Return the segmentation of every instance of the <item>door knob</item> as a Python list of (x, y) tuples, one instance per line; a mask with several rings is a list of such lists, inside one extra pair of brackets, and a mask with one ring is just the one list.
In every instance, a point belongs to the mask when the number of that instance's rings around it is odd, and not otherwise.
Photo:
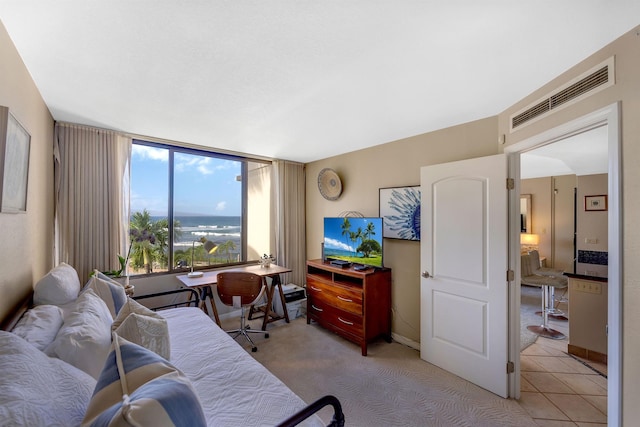
[(422, 277), (425, 278), (429, 278), (430, 276), (429, 272), (427, 271), (423, 271), (421, 274)]

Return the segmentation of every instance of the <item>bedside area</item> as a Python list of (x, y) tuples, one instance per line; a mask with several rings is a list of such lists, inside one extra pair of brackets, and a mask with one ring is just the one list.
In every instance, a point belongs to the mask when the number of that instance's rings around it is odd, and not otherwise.
[(592, 276), (564, 273), (569, 279), (569, 336), (568, 353), (589, 360), (606, 364), (607, 360), (608, 286), (608, 278)]

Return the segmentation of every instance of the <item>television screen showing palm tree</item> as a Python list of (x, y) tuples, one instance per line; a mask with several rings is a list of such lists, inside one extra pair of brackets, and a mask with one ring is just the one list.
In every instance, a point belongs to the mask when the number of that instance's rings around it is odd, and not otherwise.
[(376, 267), (383, 267), (383, 256), (382, 217), (324, 217), (324, 258), (328, 260), (342, 260), (358, 265)]

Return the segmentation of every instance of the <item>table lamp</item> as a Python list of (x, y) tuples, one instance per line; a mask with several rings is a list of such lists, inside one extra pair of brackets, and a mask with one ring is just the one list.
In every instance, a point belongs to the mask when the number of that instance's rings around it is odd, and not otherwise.
[(527, 253), (533, 250), (537, 250), (539, 243), (539, 237), (537, 234), (521, 233), (520, 238), (521, 249), (521, 253)]
[(195, 242), (199, 242), (203, 243), (203, 246), (207, 254), (212, 254), (215, 248), (216, 248), (216, 244), (208, 240), (204, 236), (200, 239), (192, 242), (191, 266), (191, 271), (186, 275), (190, 278), (203, 277), (203, 271), (194, 271), (194, 262)]

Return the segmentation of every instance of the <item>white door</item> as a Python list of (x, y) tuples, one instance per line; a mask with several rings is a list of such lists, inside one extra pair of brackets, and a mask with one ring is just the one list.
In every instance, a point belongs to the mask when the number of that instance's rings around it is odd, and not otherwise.
[(422, 211), (421, 268), (421, 358), (503, 397), (508, 397), (508, 283), (507, 279), (508, 259), (508, 220), (507, 159), (504, 154), (425, 167), (421, 168)]

